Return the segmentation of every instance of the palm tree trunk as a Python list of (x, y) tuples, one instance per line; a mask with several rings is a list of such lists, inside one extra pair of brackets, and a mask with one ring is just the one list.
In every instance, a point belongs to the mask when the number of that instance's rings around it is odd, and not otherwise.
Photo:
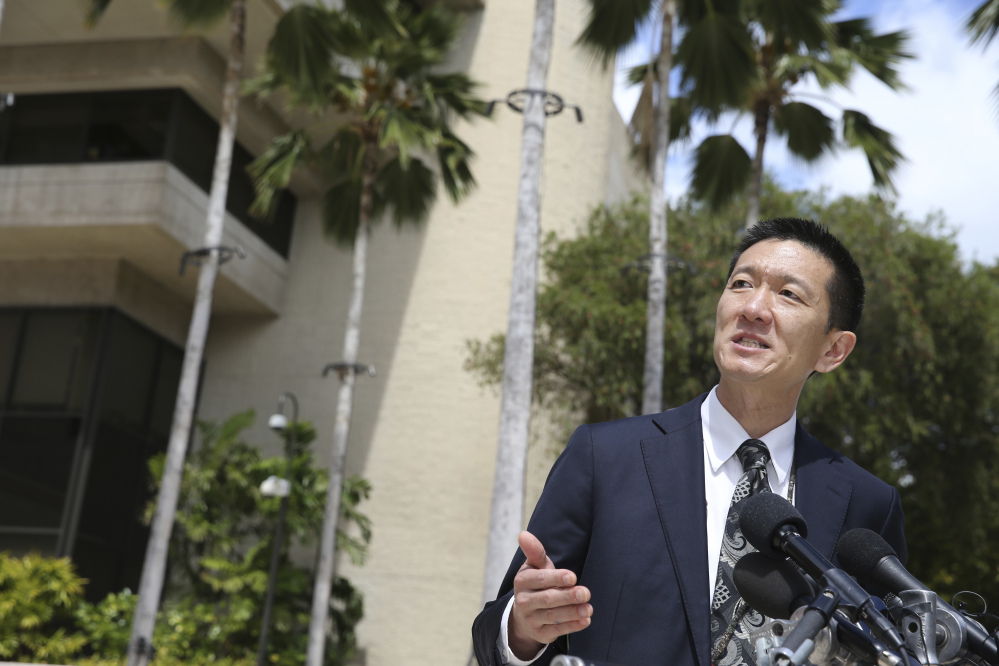
[(754, 133), (756, 137), (756, 152), (753, 159), (751, 169), (751, 177), (748, 194), (748, 208), (745, 228), (748, 230), (758, 222), (763, 171), (763, 157), (769, 120), (769, 103), (765, 101), (759, 101), (756, 106), (754, 117)]
[[(524, 110), (520, 173), (511, 292), (505, 350), (500, 422), (483, 591), (483, 600), (488, 601), (494, 598), (516, 545), (523, 518), (525, 472), (532, 397), (536, 297), (540, 230), (541, 187), (545, 124), (544, 98), (530, 94)], [(545, 88), (552, 44), (554, 17), (554, 0), (537, 0), (535, 20), (527, 77), (527, 89), (541, 90)]]
[(660, 49), (657, 62), (658, 88), (655, 125), (655, 145), (652, 163), (653, 177), (651, 187), (649, 221), (650, 269), (647, 300), (647, 324), (642, 409), (643, 414), (659, 413), (663, 408), (662, 392), (664, 369), (664, 327), (666, 307), (667, 272), (667, 214), (665, 196), (665, 178), (669, 139), (670, 111), (669, 79), (672, 66), (672, 37), (675, 2), (667, 0), (663, 6), (662, 31)]
[[(149, 660), (157, 611), (163, 586), (168, 551), (193, 417), (199, 373), (211, 312), (214, 287), (219, 269), (219, 253), (214, 249), (200, 269), (194, 306), (188, 335), (164, 470), (151, 527), (140, 583), (128, 650), (128, 666), (145, 666)], [(245, 28), (245, 0), (233, 0), (230, 13), (231, 32), (223, 101), (222, 115), (209, 200), (204, 246), (214, 248), (221, 244), (237, 117)]]
[(338, 391), (329, 478), (315, 579), (305, 666), (321, 666), (324, 659), (331, 590), (335, 571), (336, 538), (343, 484), (346, 453), (349, 434), (356, 373), (353, 366), (357, 363), (366, 270), (366, 259), (373, 203), (372, 192), (377, 165), (368, 165), (364, 172), (360, 207), (360, 222), (353, 250), (353, 280), (348, 312), (342, 360), (348, 366), (341, 374), (341, 385)]

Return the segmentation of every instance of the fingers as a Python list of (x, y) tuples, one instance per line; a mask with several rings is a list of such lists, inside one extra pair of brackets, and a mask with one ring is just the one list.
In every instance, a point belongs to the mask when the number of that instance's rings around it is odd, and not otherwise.
[(537, 643), (549, 643), (559, 636), (581, 630), (590, 625), (593, 608), (589, 603), (590, 593), (586, 587), (576, 585), (578, 579), (573, 571), (565, 569), (556, 569), (540, 541), (530, 532), (524, 531), (519, 534), (518, 540), (526, 560), (514, 579), (514, 601), (509, 624), (511, 647), (522, 658), (514, 646), (524, 646), (523, 654), (534, 654)]
[(525, 555), (527, 564), (536, 568), (544, 568), (550, 564), (552, 569), (551, 561), (547, 558), (545, 550), (540, 541), (532, 533), (523, 530), (518, 537), (519, 544)]
[(525, 591), (515, 595), (510, 627), (520, 636), (544, 643), (549, 643), (558, 636), (580, 630), (589, 626), (593, 608), (588, 602), (590, 595), (588, 588), (580, 586), (564, 589), (549, 589), (537, 591)]
[(542, 590), (550, 588), (567, 588), (576, 585), (576, 575), (571, 570), (561, 569), (536, 569), (525, 564), (516, 575), (514, 581), (514, 587), (515, 593), (525, 590)]

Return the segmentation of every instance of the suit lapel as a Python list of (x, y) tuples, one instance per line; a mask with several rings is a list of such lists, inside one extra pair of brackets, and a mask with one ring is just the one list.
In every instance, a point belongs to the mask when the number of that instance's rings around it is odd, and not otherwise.
[(795, 504), (808, 524), (808, 542), (831, 561), (838, 539), (842, 532), (854, 483), (835, 469), (834, 461), (837, 456), (807, 433), (798, 422), (796, 431), (795, 448), (797, 475)]
[(688, 624), (700, 666), (708, 666), (709, 620), (706, 520), (704, 485), (703, 440), (700, 417), (700, 407), (705, 395), (681, 407), (655, 416), (654, 421), (665, 432), (663, 436), (642, 440), (641, 444), (645, 465), (669, 554), (672, 560)]

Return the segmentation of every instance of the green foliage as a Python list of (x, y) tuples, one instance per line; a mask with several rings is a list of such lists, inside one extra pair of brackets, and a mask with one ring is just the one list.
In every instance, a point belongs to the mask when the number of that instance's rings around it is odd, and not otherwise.
[[(763, 218), (790, 214), (823, 222), (851, 248), (867, 279), (868, 299), (855, 350), (844, 365), (831, 373), (814, 375), (805, 385), (797, 413), (811, 433), (900, 489), (907, 518), (910, 570), (946, 598), (963, 588), (980, 592), (993, 604), (999, 604), (999, 410), (999, 266), (962, 265), (949, 228), (938, 216), (916, 223), (877, 197), (831, 199), (822, 193), (783, 192), (768, 183), (762, 201)], [(543, 252), (548, 279), (539, 292), (534, 391), (538, 402), (570, 410), (573, 420), (598, 421), (635, 414), (640, 406), (645, 330), (645, 276), (634, 270), (622, 270), (646, 251), (647, 215), (641, 201), (593, 212), (580, 237), (565, 239), (549, 235)], [(669, 215), (672, 222), (664, 393), (668, 405), (679, 405), (711, 387), (718, 380), (712, 353), (715, 304), (722, 289), (744, 210), (737, 205), (713, 214), (704, 207), (683, 200)], [(502, 366), (502, 335), (487, 342), (471, 342), (467, 366), (485, 383), (498, 384)]]
[(84, 645), (86, 639), (72, 633), (72, 607), (81, 598), (85, 581), (77, 576), (72, 562), (67, 558), (46, 558), (36, 554), (30, 554), (22, 558), (14, 558), (5, 553), (0, 553), (0, 661), (21, 662), (67, 663)]
[[(312, 572), (290, 561), (285, 550), (293, 543), (314, 547), (321, 529), (328, 479), (326, 472), (315, 466), (309, 445), (317, 436), (309, 424), (298, 424), (288, 472), (285, 457), (262, 458), (259, 449), (242, 441), (242, 432), (253, 423), (254, 413), (250, 411), (235, 415), (222, 424), (200, 422), (201, 445), (187, 458), (171, 545), (172, 574), (164, 623), (170, 630), (159, 647), (179, 659), (192, 659), (205, 654), (240, 659), (255, 654), (280, 498), (263, 497), (258, 487), (270, 475), (291, 479), (292, 484), (274, 604), (270, 647), (279, 663), (296, 663), (304, 657), (313, 586)], [(338, 543), (355, 563), (362, 564), (371, 536), (370, 520), (358, 511), (358, 504), (370, 495), (370, 484), (354, 476), (344, 483)], [(330, 665), (351, 657), (356, 646), (353, 632), (364, 611), (361, 596), (344, 578), (334, 580), (331, 612), (336, 633), (326, 651)], [(153, 478), (160, 478), (165, 459), (162, 455), (149, 462)], [(147, 516), (155, 509), (151, 503)]]
[[(186, 460), (170, 554), (171, 578), (153, 637), (157, 665), (249, 666), (254, 665), (280, 499), (262, 496), (258, 486), (271, 474), (292, 480), (276, 588), (269, 645), (272, 664), (300, 664), (304, 659), (314, 580), (310, 571), (290, 561), (286, 550), (293, 545), (315, 548), (322, 522), (327, 486), (326, 471), (316, 468), (309, 447), (316, 434), (308, 423), (297, 424), (293, 446), (288, 432), (285, 444), (291, 454), (289, 472), (285, 456), (264, 458), (258, 448), (243, 441), (242, 432), (253, 423), (254, 413), (250, 411), (235, 415), (222, 424), (200, 422), (201, 444)], [(99, 666), (124, 663), (137, 598), (127, 589), (90, 604), (83, 600), (84, 581), (75, 575), (71, 561), (31, 555), (18, 560), (0, 553), (0, 659)], [(326, 650), (326, 666), (341, 665), (356, 652), (355, 628), (363, 616), (363, 597), (344, 577), (333, 581), (331, 604), (333, 632)], [(357, 507), (372, 492), (369, 482), (355, 475), (344, 482), (338, 545), (356, 565), (363, 563), (372, 534), (370, 521)], [(153, 479), (161, 479), (165, 458), (161, 455), (149, 461)], [(147, 520), (155, 507), (149, 504)]]
[[(323, 198), (323, 220), (327, 236), (341, 245), (352, 246), (359, 228), (387, 216), (398, 226), (423, 223), (436, 196), (438, 173), (451, 200), (459, 201), (476, 185), (469, 165), (473, 151), (452, 132), (455, 118), (470, 119), (483, 113), (486, 105), (473, 92), (478, 85), (462, 73), (438, 72), (458, 35), (459, 15), (439, 2), (419, 12), (396, 0), (378, 3), (384, 20), (372, 21), (357, 14), (361, 2), (348, 3), (345, 11), (328, 10), (318, 5), (298, 5), (282, 18), (267, 51), (265, 74), (245, 87), (262, 98), (281, 90), (292, 107), (303, 108), (319, 115), (335, 112), (343, 123), (322, 145), (314, 146), (310, 132), (300, 130), (276, 139), (268, 150), (250, 166), (257, 193), (253, 214), (267, 217), (273, 209), (275, 192), (287, 185), (295, 168), (311, 168), (323, 178), (327, 188)], [(297, 40), (286, 39), (285, 33), (304, 36)]]

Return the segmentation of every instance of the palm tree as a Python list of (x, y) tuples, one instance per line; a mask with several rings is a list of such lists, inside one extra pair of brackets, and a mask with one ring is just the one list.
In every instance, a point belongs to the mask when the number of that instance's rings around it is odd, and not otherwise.
[(747, 229), (758, 221), (765, 144), (773, 131), (785, 138), (791, 154), (811, 164), (842, 145), (864, 151), (877, 189), (894, 193), (893, 174), (903, 158), (890, 133), (874, 124), (866, 114), (852, 109), (842, 109), (839, 137), (833, 119), (803, 99), (831, 102), (827, 97), (799, 91), (805, 81), (814, 80), (823, 91), (848, 87), (859, 66), (893, 90), (904, 90), (896, 66), (904, 59), (913, 57), (905, 48), (910, 36), (904, 31), (877, 34), (865, 17), (834, 22), (830, 18), (838, 3), (809, 2), (789, 3), (778, 0), (758, 0), (742, 3), (748, 37), (753, 49), (756, 66), (744, 81), (736, 82), (744, 92), (736, 105), (719, 107), (752, 117), (755, 145), (752, 157), (730, 133), (713, 134), (704, 139), (696, 149), (691, 185), (694, 196), (718, 207), (748, 186)]
[(368, 241), (372, 225), (386, 216), (398, 227), (424, 221), (437, 194), (435, 167), (451, 199), (459, 202), (475, 184), (468, 164), (473, 152), (455, 134), (451, 125), (455, 116), (466, 119), (482, 114), (486, 106), (472, 93), (476, 85), (465, 74), (436, 72), (457, 36), (458, 16), (437, 4), (419, 13), (393, 0), (387, 4), (395, 30), (374, 30), (371, 23), (314, 5), (299, 5), (289, 11), (289, 17), (306, 28), (303, 36), (309, 43), (329, 46), (327, 59), (302, 59), (297, 67), (281, 66), (296, 59), (283, 44), (272, 41), (267, 54), (267, 74), (250, 86), (263, 96), (280, 89), (286, 91), (293, 104), (317, 112), (336, 112), (343, 123), (326, 143), (314, 148), (308, 130), (299, 130), (276, 139), (269, 150), (251, 165), (258, 193), (255, 209), (263, 213), (271, 207), (277, 190), (287, 185), (295, 168), (308, 165), (318, 170), (328, 185), (323, 201), (323, 223), (327, 236), (340, 245), (353, 248), (353, 275), (342, 357), (345, 365), (337, 398), (328, 488), (315, 582), (306, 665), (317, 666), (322, 663), (336, 550), (335, 539), (350, 424), (365, 282)]
[[(999, 32), (999, 0), (986, 0), (972, 12), (966, 22), (966, 31), (970, 34), (972, 46), (980, 44), (983, 48), (987, 47)], [(993, 96), (999, 101), (999, 83), (993, 91)]]
[(665, 195), (666, 163), (671, 124), (670, 77), (674, 66), (673, 33), (675, 19), (685, 30), (675, 58), (683, 67), (682, 83), (704, 108), (713, 109), (724, 103), (730, 103), (740, 92), (752, 69), (748, 40), (735, 12), (737, 3), (727, 0), (710, 3), (697, 0), (589, 0), (590, 13), (579, 43), (593, 52), (607, 66), (619, 50), (633, 42), (643, 24), (658, 25), (660, 37), (657, 56), (643, 67), (638, 79), (643, 85), (640, 104), (631, 124), (637, 147), (652, 176), (650, 190), (649, 270), (645, 364), (643, 379), (642, 414), (656, 413), (662, 410), (664, 331), (666, 304), (667, 225)]
[[(521, 159), (510, 304), (503, 367), (501, 410), (483, 589), (483, 602), (493, 599), (500, 586), (509, 558), (511, 544), (515, 543), (522, 525), (524, 502), (524, 487), (532, 396), (537, 280), (540, 237), (541, 177), (544, 149), (545, 113), (543, 97), (536, 94), (528, 96), (523, 112)], [(554, 0), (537, 0), (527, 79), (527, 90), (545, 90), (554, 28)]]
[[(204, 248), (214, 248), (201, 266), (186, 346), (168, 446), (164, 472), (153, 518), (139, 587), (128, 652), (128, 666), (145, 666), (151, 656), (153, 631), (164, 579), (169, 543), (175, 515), (187, 446), (190, 436), (199, 372), (210, 318), (214, 287), (219, 269), (219, 248), (221, 244), (239, 99), (239, 89), (243, 60), (246, 0), (171, 0), (168, 4), (171, 15), (185, 26), (211, 25), (228, 13), (231, 30), (223, 96), (223, 106), (206, 222)], [(87, 17), (88, 23), (94, 25), (110, 4), (110, 0), (90, 0)]]
[[(139, 587), (128, 652), (128, 666), (145, 666), (152, 653), (152, 636), (164, 578), (171, 531), (173, 526), (187, 446), (190, 436), (198, 379), (211, 312), (214, 287), (219, 269), (219, 248), (221, 244), (236, 127), (243, 59), (247, 0), (166, 0), (170, 16), (185, 28), (211, 26), (228, 14), (230, 29), (229, 48), (223, 94), (222, 113), (211, 186), (203, 247), (212, 249), (207, 258), (201, 265), (167, 451), (167, 457), (153, 518)], [(277, 26), (275, 37), (279, 44), (296, 44), (296, 61), (282, 60), (281, 64), (287, 67), (303, 59), (310, 44), (300, 38), (301, 26), (289, 20), (286, 13)], [(363, 0), (346, 0), (346, 8), (379, 20), (382, 3)], [(97, 24), (113, 0), (88, 0), (86, 22), (91, 27)]]

